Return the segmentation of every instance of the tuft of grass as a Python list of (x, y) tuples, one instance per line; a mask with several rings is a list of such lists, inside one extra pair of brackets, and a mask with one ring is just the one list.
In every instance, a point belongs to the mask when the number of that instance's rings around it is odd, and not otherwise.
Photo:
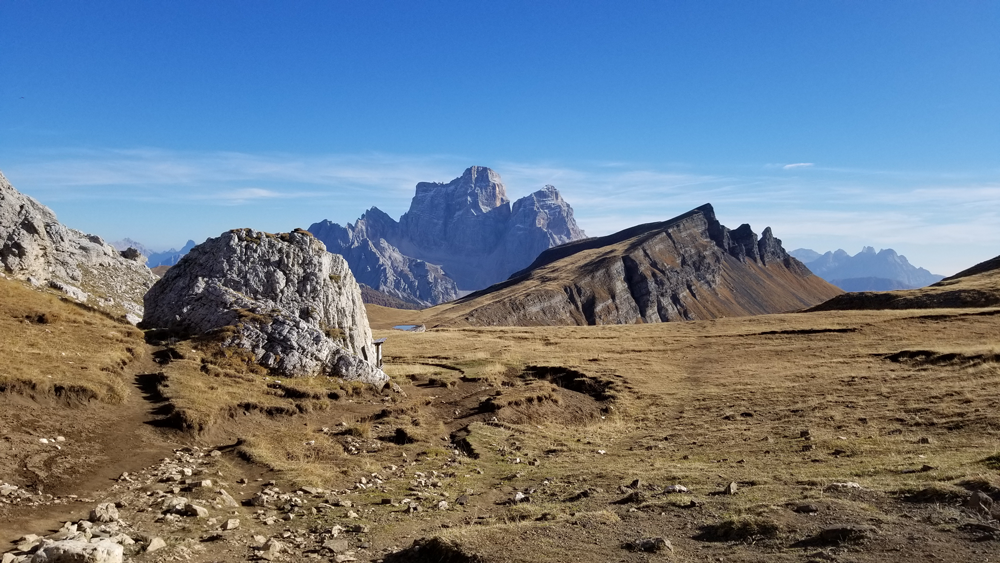
[(324, 327), (323, 330), (324, 334), (329, 338), (333, 340), (345, 340), (346, 334), (344, 330), (338, 327)]
[(952, 504), (960, 502), (969, 497), (969, 492), (959, 486), (942, 483), (934, 483), (928, 486), (920, 488), (910, 487), (905, 487), (897, 491), (906, 501), (920, 503), (947, 504)]
[(994, 454), (983, 459), (982, 462), (987, 468), (996, 471), (1000, 471), (1000, 454)]
[(436, 387), (449, 388), (455, 387), (458, 383), (453, 379), (441, 377), (429, 377), (427, 383), (428, 385)]
[(347, 430), (347, 433), (353, 437), (367, 439), (372, 436), (372, 423), (367, 421), (362, 421), (350, 425)]

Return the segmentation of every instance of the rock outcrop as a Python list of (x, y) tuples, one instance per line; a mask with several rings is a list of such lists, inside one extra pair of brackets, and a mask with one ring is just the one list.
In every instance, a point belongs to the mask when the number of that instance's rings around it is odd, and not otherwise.
[(705, 205), (669, 221), (640, 225), (609, 236), (569, 243), (543, 252), (528, 268), (513, 275), (509, 280), (468, 296), (452, 304), (440, 306), (427, 322), (436, 325), (576, 325), (650, 323), (784, 312), (810, 307), (841, 292), (812, 273), (798, 261), (787, 254), (768, 227), (759, 238), (747, 224), (731, 231), (718, 222), (710, 205)]
[(196, 246), (165, 274), (145, 296), (146, 311), (141, 326), (171, 330), (186, 335), (217, 334), (225, 347), (238, 347), (249, 351), (258, 363), (286, 376), (332, 375), (352, 380), (360, 380), (381, 387), (388, 381), (387, 376), (370, 362), (376, 360), (370, 330), (359, 287), (344, 259), (326, 251), (324, 244), (304, 230), (276, 235), (248, 229), (236, 229)]
[(62, 225), (51, 210), (30, 197), (18, 192), (0, 172), (0, 236), (2, 240), (0, 259), (7, 276), (61, 291), (76, 300), (126, 318), (135, 324), (143, 316), (142, 297), (157, 279), (145, 265), (145, 259), (137, 252), (119, 251), (96, 235), (89, 235)]
[(505, 279), (512, 273), (526, 266), (541, 252), (554, 246), (586, 237), (575, 223), (572, 210), (554, 187), (548, 186), (511, 204), (498, 173), (485, 167), (469, 167), (462, 176), (447, 183), (418, 182), (409, 210), (397, 222), (376, 207), (369, 209), (357, 222), (343, 226), (325, 220), (308, 227), (333, 252), (343, 255), (361, 283), (409, 302), (425, 306), (452, 300), (469, 291), (480, 289)]

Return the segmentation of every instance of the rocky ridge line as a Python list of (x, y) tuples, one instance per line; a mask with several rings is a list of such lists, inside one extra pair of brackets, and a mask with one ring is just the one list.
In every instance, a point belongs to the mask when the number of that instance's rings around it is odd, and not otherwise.
[(799, 261), (788, 255), (768, 227), (758, 237), (747, 224), (732, 231), (719, 223), (710, 204), (664, 222), (640, 225), (608, 236), (569, 243), (544, 252), (526, 269), (516, 273), (507, 281), (470, 295), (430, 318), (431, 323), (507, 326), (617, 324), (662, 322), (793, 311), (814, 305), (840, 293), (837, 289), (811, 274)]
[(854, 291), (858, 288), (880, 291), (923, 287), (940, 281), (944, 277), (932, 273), (925, 269), (915, 267), (909, 263), (906, 257), (898, 254), (892, 249), (883, 249), (877, 252), (873, 247), (866, 246), (857, 254), (852, 256), (841, 249), (821, 255), (809, 249), (797, 249), (790, 253), (800, 259), (815, 274), (847, 291)]
[(46, 287), (60, 291), (75, 300), (126, 318), (135, 325), (143, 316), (143, 296), (156, 280), (155, 276), (145, 265), (145, 258), (135, 249), (119, 251), (96, 235), (90, 235), (62, 225), (51, 210), (32, 198), (17, 191), (0, 172), (0, 236), (3, 242), (0, 248), (0, 259), (6, 276), (27, 281), (36, 287)]

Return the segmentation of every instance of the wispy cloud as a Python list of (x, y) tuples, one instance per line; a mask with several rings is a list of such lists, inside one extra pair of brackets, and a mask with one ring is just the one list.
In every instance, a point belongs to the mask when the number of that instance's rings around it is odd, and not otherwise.
[(275, 199), (279, 198), (284, 199), (299, 199), (311, 197), (315, 197), (322, 194), (315, 192), (294, 192), (280, 191), (258, 188), (243, 188), (199, 194), (192, 194), (189, 198), (208, 202), (232, 205), (239, 205), (249, 203), (258, 200)]
[(801, 168), (813, 167), (815, 163), (795, 163), (791, 164), (787, 164), (781, 167), (786, 170)]
[[(29, 156), (8, 170), (8, 175), (24, 177), (33, 184), (57, 197), (85, 196), (81, 188), (103, 188), (107, 196), (113, 196), (115, 189), (125, 187), (134, 196), (157, 194), (165, 186), (172, 188), (171, 198), (205, 199), (203, 189), (208, 186), (262, 184), (279, 185), (283, 193), (302, 185), (338, 190), (386, 190), (397, 193), (411, 193), (416, 179), (446, 180), (454, 176), (454, 157), (440, 156), (411, 157), (379, 154), (337, 155), (298, 155), (278, 153), (256, 154), (229, 152), (187, 152), (145, 148), (141, 149), (115, 149), (52, 151)], [(243, 197), (218, 199), (260, 199), (248, 190)]]

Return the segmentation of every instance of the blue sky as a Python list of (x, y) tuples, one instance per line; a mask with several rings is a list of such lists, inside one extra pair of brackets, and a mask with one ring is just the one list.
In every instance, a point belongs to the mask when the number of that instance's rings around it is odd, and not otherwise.
[(573, 206), (581, 227), (594, 236), (646, 221), (667, 219), (709, 201), (727, 226), (772, 227), (787, 248), (859, 251), (862, 245), (894, 248), (916, 264), (946, 275), (1000, 253), (1000, 3), (983, 1), (587, 2), (83, 2), (0, 0), (0, 169), (17, 188), (53, 208), (64, 223), (112, 240), (128, 236), (160, 250), (244, 226), (280, 232), (324, 219), (351, 222), (373, 204), (398, 218), (419, 181), (449, 181), (472, 164), (490, 166), (501, 174), (513, 199), (554, 183)]

